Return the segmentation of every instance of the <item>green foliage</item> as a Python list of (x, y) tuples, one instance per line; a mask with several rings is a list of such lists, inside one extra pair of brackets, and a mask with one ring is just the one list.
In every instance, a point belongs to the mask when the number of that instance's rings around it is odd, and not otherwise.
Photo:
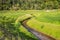
[[(7, 30), (8, 34), (6, 33), (4, 35), (6, 34), (7, 36), (12, 37), (8, 35), (12, 34), (13, 38), (19, 35), (19, 37), (18, 38), (21, 38), (22, 37), (22, 40), (24, 38), (24, 40), (26, 39), (27, 40), (31, 39), (31, 40), (37, 40), (37, 38), (35, 38), (34, 35), (28, 32), (25, 28), (22, 26), (23, 28), (21, 28), (21, 24), (20, 24), (20, 21), (22, 21), (23, 19), (27, 18), (27, 16), (24, 16), (25, 14), (28, 14), (27, 11), (24, 11), (25, 10), (13, 11), (11, 10), (11, 11), (6, 11), (6, 10), (5, 11), (0, 11), (0, 27), (3, 27), (4, 29), (7, 29), (5, 31)], [(19, 16), (19, 20), (16, 22), (16, 20), (18, 19)], [(3, 37), (3, 34), (1, 32), (0, 35), (2, 34)], [(21, 31), (21, 30), (23, 30)], [(22, 31), (24, 31), (22, 32)], [(27, 35), (27, 34), (29, 34)], [(23, 17), (22, 16), (23, 16)], [(1, 29), (1, 28), (0, 28)], [(11, 39), (11, 38), (10, 39)]]
[(25, 10), (30, 9), (40, 10), (41, 9), (56, 9), (60, 8), (60, 1), (58, 0), (3, 0), (3, 3), (2, 0), (0, 0), (0, 10), (12, 9), (16, 10), (21, 9)]

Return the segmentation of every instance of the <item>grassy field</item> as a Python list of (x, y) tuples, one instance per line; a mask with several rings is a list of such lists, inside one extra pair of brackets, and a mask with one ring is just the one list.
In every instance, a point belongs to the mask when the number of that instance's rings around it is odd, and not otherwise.
[(36, 11), (38, 12), (32, 15), (36, 16), (30, 20), (29, 20), (27, 24), (32, 28), (33, 28), (38, 31), (44, 33), (53, 37), (57, 39), (58, 40), (60, 40), (60, 14), (59, 10), (50, 10), (44, 11), (45, 10), (41, 11)]
[[(18, 20), (22, 20), (26, 18), (24, 15), (26, 14), (32, 14), (33, 18), (26, 23), (32, 28), (40, 32), (44, 33), (53, 37), (57, 39), (58, 40), (60, 40), (60, 10), (22, 10), (14, 11), (12, 10), (8, 11), (4, 10), (6, 11), (0, 11), (0, 25), (2, 21), (8, 21), (6, 20), (2, 20), (3, 17), (6, 17), (6, 19), (9, 18), (9, 21), (7, 22), (14, 20), (14, 24), (15, 22), (19, 16), (21, 18)], [(34, 35), (29, 32), (21, 25), (20, 26), (20, 30), (21, 34), (23, 37), (24, 38), (27, 40), (29, 40), (29, 38), (34, 38), (31, 40), (36, 40), (34, 39), (38, 40), (37, 39)], [(28, 17), (29, 15), (26, 16)], [(23, 17), (22, 18), (22, 16), (23, 16)], [(18, 23), (18, 22), (17, 21), (17, 23)], [(1, 33), (0, 32), (0, 34), (1, 34)]]

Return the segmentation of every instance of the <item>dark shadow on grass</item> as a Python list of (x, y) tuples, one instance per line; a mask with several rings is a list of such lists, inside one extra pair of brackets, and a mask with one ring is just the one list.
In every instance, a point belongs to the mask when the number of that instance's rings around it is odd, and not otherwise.
[[(15, 39), (16, 37), (17, 36), (18, 40), (20, 40), (19, 38), (21, 38), (21, 39), (22, 40), (37, 40), (39, 39), (32, 37), (34, 36), (30, 37), (31, 36), (24, 34), (26, 33), (20, 32), (19, 33), (19, 37), (17, 33), (17, 35), (13, 37), (15, 40), (17, 39)], [(7, 35), (5, 37), (4, 35), (1, 39), (0, 37), (0, 40), (6, 40), (4, 39), (8, 38), (8, 40), (14, 40), (9, 38), (11, 38), (11, 36)], [(12, 34), (12, 36), (13, 36), (13, 35)]]
[(39, 40), (37, 38), (31, 37), (22, 32), (20, 32), (19, 36), (20, 36), (22, 40)]

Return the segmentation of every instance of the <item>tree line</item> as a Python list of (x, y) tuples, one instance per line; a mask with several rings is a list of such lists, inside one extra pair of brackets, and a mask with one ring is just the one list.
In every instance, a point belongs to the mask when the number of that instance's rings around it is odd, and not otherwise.
[(0, 0), (0, 10), (6, 10), (15, 9), (16, 10), (21, 9), (26, 10), (30, 9), (30, 10), (34, 9), (38, 10), (45, 9), (56, 9), (60, 8), (60, 0)]

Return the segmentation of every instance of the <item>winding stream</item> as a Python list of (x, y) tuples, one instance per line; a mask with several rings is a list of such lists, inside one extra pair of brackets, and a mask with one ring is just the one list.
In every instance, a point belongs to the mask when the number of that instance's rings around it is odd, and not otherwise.
[(27, 25), (27, 22), (32, 18), (30, 17), (22, 21), (21, 22), (21, 23), (23, 26), (24, 27), (30, 32), (35, 35), (38, 39), (39, 40), (57, 40), (55, 38), (51, 37), (50, 36), (45, 34), (41, 32), (39, 32), (31, 28)]

